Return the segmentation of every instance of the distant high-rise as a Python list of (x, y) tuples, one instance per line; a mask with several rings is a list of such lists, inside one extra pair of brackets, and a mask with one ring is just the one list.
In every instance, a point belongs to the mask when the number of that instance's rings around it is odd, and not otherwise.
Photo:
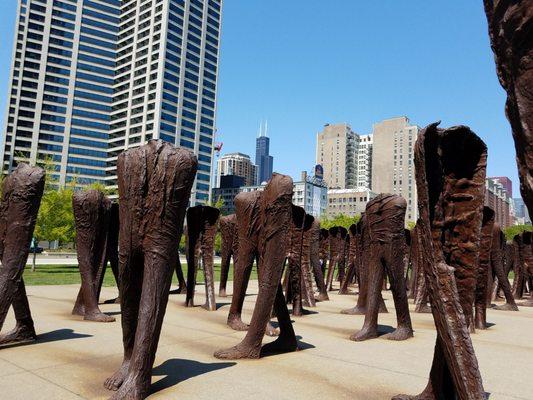
[(198, 156), (199, 168), (190, 203), (205, 203), (209, 199), (214, 143), (221, 13), (222, 0), (19, 0), (6, 125), (0, 156), (3, 172), (11, 170), (18, 161), (49, 159), (53, 162), (57, 177), (62, 184), (73, 179), (81, 183), (101, 182), (111, 188), (116, 187), (116, 163), (118, 154), (128, 148), (142, 145), (150, 139), (160, 139), (190, 149)]
[(392, 193), (404, 197), (407, 203), (406, 221), (416, 221), (418, 217), (417, 193), (414, 164), (414, 145), (417, 139), (420, 128), (410, 123), (407, 117), (403, 116), (384, 120), (373, 125), (372, 176), (372, 191), (376, 193)]
[(230, 153), (224, 155), (218, 160), (217, 167), (217, 173), (215, 187), (219, 188), (221, 187), (220, 183), (223, 176), (232, 175), (238, 176), (244, 178), (244, 185), (249, 186), (255, 185), (257, 173), (256, 172), (257, 167), (251, 161), (250, 156), (240, 153)]
[(270, 138), (267, 135), (267, 126), (265, 123), (265, 127), (261, 126), (259, 136), (256, 140), (256, 152), (255, 161), (257, 168), (257, 178), (256, 183), (259, 185), (264, 182), (268, 181), (272, 177), (273, 169), (273, 157), (269, 153)]

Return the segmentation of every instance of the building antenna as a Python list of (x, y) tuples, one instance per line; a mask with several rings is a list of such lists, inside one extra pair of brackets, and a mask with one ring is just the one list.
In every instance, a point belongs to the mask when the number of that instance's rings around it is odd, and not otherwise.
[(261, 137), (262, 136), (262, 132), (263, 122), (261, 118), (260, 123), (260, 125), (258, 135), (258, 137)]
[(265, 127), (264, 136), (267, 137), (268, 135), (268, 120), (266, 120), (265, 123)]

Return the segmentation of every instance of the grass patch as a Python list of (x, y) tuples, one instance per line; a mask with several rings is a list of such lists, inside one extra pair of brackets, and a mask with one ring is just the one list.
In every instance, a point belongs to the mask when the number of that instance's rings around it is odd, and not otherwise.
[[(31, 266), (27, 266), (23, 275), (24, 282), (28, 286), (81, 284), (81, 280), (78, 266), (58, 265), (38, 265), (33, 273), (31, 270)], [(116, 286), (116, 284), (110, 267), (107, 267), (104, 279), (103, 286), (108, 287)], [(216, 282), (220, 280), (220, 264), (214, 266)], [(197, 277), (197, 281), (201, 283), (204, 278), (203, 271), (199, 270)], [(233, 281), (233, 266), (230, 266), (228, 281)], [(251, 275), (251, 279), (257, 279), (256, 269), (254, 268)], [(185, 263), (182, 267), (186, 278), (187, 274), (187, 266)], [(173, 275), (173, 286), (177, 285), (177, 279), (175, 273)]]

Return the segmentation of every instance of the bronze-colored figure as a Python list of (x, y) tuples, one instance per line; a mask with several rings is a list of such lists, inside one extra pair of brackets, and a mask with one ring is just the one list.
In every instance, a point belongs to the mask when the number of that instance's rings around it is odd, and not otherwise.
[[(107, 261), (110, 265), (113, 274), (118, 288), (120, 286), (119, 281), (119, 263), (118, 244), (119, 228), (120, 224), (119, 217), (119, 207), (117, 202), (113, 202), (111, 205), (109, 222), (107, 234), (106, 257)], [(120, 299), (118, 298), (107, 300), (103, 303), (110, 304), (120, 304)], [(97, 297), (99, 300), (101, 288), (103, 283), (104, 275), (102, 274), (99, 284)]]
[[(314, 236), (317, 229), (313, 230), (315, 220), (312, 215), (306, 214), (305, 217), (303, 227), (302, 252), (301, 261), (301, 296), (303, 304), (308, 307), (315, 307), (316, 305), (313, 287), (313, 269), (311, 264), (312, 248), (315, 244)], [(315, 253), (318, 259), (318, 252)], [(318, 248), (314, 249), (318, 251)]]
[(219, 227), (221, 235), (221, 273), (219, 289), (219, 297), (227, 297), (226, 288), (231, 260), (233, 257), (233, 263), (235, 266), (238, 252), (238, 237), (236, 215), (232, 214), (230, 215), (220, 217), (219, 223)]
[(497, 72), (500, 83), (507, 93), (507, 99), (505, 108), (507, 117), (511, 125), (516, 151), (516, 155), (521, 185), (519, 189), (531, 215), (533, 215), (533, 92), (533, 37), (532, 33), (533, 19), (533, 7), (529, 1), (502, 0), (484, 0), (485, 11), (487, 17), (492, 50), (494, 51)]
[(142, 399), (149, 395), (152, 370), (169, 294), (171, 280), (178, 254), (178, 245), (182, 232), (184, 219), (197, 169), (197, 160), (193, 153), (160, 140), (150, 140), (146, 145), (128, 150), (119, 155), (117, 165), (120, 217), (119, 257), (120, 285), (119, 289), (121, 304), (124, 353), (123, 363), (116, 373), (106, 380), (104, 386), (111, 390), (118, 390), (111, 399)]
[(406, 249), (404, 226), (407, 203), (401, 196), (389, 194), (381, 194), (367, 203), (365, 214), (369, 230), (370, 248), (370, 259), (368, 265), (368, 286), (367, 311), (363, 328), (358, 332), (350, 337), (351, 340), (362, 341), (379, 336), (377, 323), (380, 301), (379, 294), (381, 290), (385, 272), (389, 279), (395, 305), (398, 325), (396, 330), (384, 337), (391, 340), (405, 340), (413, 336), (413, 332), (409, 313), (404, 274), (404, 256)]
[(417, 396), (398, 395), (393, 399), (485, 399), (481, 376), (469, 333), (467, 310), (472, 314), (483, 205), (487, 150), (483, 141), (464, 125), (447, 129), (439, 129), (437, 124), (430, 125), (421, 131), (415, 146), (415, 164), (418, 195), (421, 262), (425, 274), (433, 316), (437, 330), (437, 338), (429, 382), (423, 393)]
[(521, 240), (519, 249), (521, 265), (520, 272), (519, 294), (522, 298), (527, 283), (529, 290), (529, 296), (528, 300), (519, 304), (520, 306), (533, 307), (533, 288), (531, 284), (531, 279), (533, 276), (533, 233), (525, 230), (521, 235)]
[(494, 223), (491, 251), (491, 267), (493, 278), (496, 277), (497, 279), (496, 289), (501, 288), (503, 291), (505, 297), (506, 303), (502, 305), (494, 307), (493, 309), (497, 310), (518, 311), (518, 308), (513, 297), (511, 287), (508, 278), (508, 273), (505, 269), (504, 262), (504, 255), (506, 244), (505, 236), (498, 223)]
[(36, 335), (22, 276), (28, 256), (31, 242), (39, 208), (44, 189), (45, 173), (43, 169), (38, 167), (31, 167), (21, 162), (14, 171), (3, 181), (0, 206), (0, 332), (10, 306), (13, 305), (16, 321), (16, 327), (11, 331), (0, 335), (0, 345), (11, 343), (32, 341), (36, 339)]
[(323, 272), (322, 273), (323, 252), (322, 246), (323, 244), (321, 236), (322, 235), (322, 231), (320, 227), (320, 223), (315, 219), (309, 231), (310, 241), (309, 248), (310, 246), (310, 262), (318, 293), (317, 297), (315, 297), (315, 301), (324, 301), (329, 300), (325, 284)]
[(329, 229), (329, 261), (327, 277), (326, 286), (329, 291), (333, 290), (333, 283), (335, 270), (337, 267), (339, 272), (344, 268), (345, 256), (345, 244), (346, 240), (347, 232), (346, 228), (342, 227), (333, 227)]
[(220, 211), (216, 208), (208, 206), (198, 205), (187, 210), (187, 261), (188, 265), (187, 278), (187, 283), (186, 306), (190, 307), (194, 306), (194, 299), (199, 253), (203, 264), (204, 276), (206, 292), (206, 301), (202, 308), (211, 311), (216, 311), (216, 304), (214, 284), (214, 245)]
[(347, 272), (345, 277), (341, 283), (341, 287), (338, 293), (343, 295), (350, 294), (349, 289), (349, 285), (353, 282), (356, 277), (357, 252), (357, 250), (360, 233), (357, 228), (359, 226), (356, 224), (352, 224), (348, 230), (349, 239), (348, 242), (348, 248), (347, 261), (348, 265)]
[(100, 191), (96, 190), (74, 192), (72, 201), (76, 230), (77, 256), (81, 279), (81, 285), (72, 314), (83, 316), (85, 320), (100, 322), (114, 322), (115, 318), (105, 314), (99, 309), (98, 301), (101, 284), (106, 270), (108, 259), (108, 239), (110, 228), (111, 209), (112, 205), (110, 200)]
[(305, 217), (306, 215), (305, 210), (301, 207), (292, 205), (291, 220), (291, 224), (289, 230), (289, 242), (287, 260), (288, 267), (287, 272), (288, 279), (287, 296), (287, 300), (292, 302), (292, 312), (294, 316), (302, 316), (304, 312), (302, 304), (302, 282), (303, 278), (302, 269), (302, 255)]
[(487, 328), (486, 313), (487, 304), (488, 280), (489, 275), (492, 275), (492, 271), (489, 272), (491, 261), (491, 252), (492, 244), (495, 213), (491, 208), (485, 206), (483, 209), (483, 213), (480, 242), (477, 280), (475, 298), (475, 328), (483, 330)]
[[(258, 219), (249, 221), (248, 229), (256, 228), (259, 239), (259, 253), (261, 270), (258, 296), (248, 331), (242, 342), (232, 348), (215, 352), (215, 357), (225, 359), (258, 358), (262, 355), (275, 352), (285, 352), (297, 350), (297, 342), (281, 287), (281, 279), (291, 221), (291, 205), (293, 190), (293, 183), (290, 177), (275, 173), (265, 188), (260, 198)], [(273, 309), (280, 325), (280, 335), (276, 340), (261, 347), (263, 338)], [(239, 247), (239, 259), (242, 257)]]
[(431, 313), (431, 309), (428, 304), (429, 300), (429, 296), (424, 272), (420, 258), (421, 254), (421, 246), (420, 231), (417, 224), (413, 229), (411, 233), (410, 259), (412, 267), (413, 283), (413, 288), (412, 288), (415, 307), (415, 312), (420, 313)]

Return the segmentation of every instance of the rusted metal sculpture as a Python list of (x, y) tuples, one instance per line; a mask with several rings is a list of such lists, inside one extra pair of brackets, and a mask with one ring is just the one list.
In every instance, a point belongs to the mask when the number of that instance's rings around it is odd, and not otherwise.
[(303, 305), (309, 307), (315, 307), (316, 305), (313, 288), (313, 273), (311, 263), (311, 258), (312, 246), (314, 245), (313, 236), (314, 234), (313, 227), (315, 220), (312, 215), (306, 214), (305, 217), (303, 227), (302, 249), (301, 264), (301, 297)]
[(128, 150), (119, 155), (117, 165), (120, 217), (120, 243), (119, 250), (120, 288), (124, 357), (121, 367), (103, 385), (110, 390), (118, 390), (110, 399), (143, 399), (149, 395), (152, 370), (169, 294), (171, 280), (178, 254), (178, 245), (182, 232), (184, 219), (197, 169), (197, 160), (193, 153), (160, 140), (150, 140), (146, 145)]
[(233, 257), (233, 263), (235, 266), (238, 253), (238, 241), (237, 222), (235, 213), (230, 215), (220, 217), (219, 223), (219, 227), (221, 235), (221, 273), (219, 289), (219, 297), (227, 297), (226, 289), (230, 265)]
[[(253, 229), (258, 235), (260, 263), (262, 271), (259, 277), (259, 292), (249, 328), (245, 337), (237, 346), (228, 349), (215, 352), (215, 357), (223, 359), (258, 358), (262, 355), (277, 352), (287, 352), (297, 350), (297, 342), (288, 311), (280, 282), (286, 253), (286, 249), (291, 221), (291, 203), (293, 191), (293, 183), (290, 177), (275, 173), (265, 188), (260, 198), (258, 219), (249, 221), (248, 229)], [(263, 346), (262, 342), (273, 307), (280, 326), (280, 335), (276, 340)], [(237, 208), (237, 214), (239, 219), (239, 208)]]
[(404, 226), (406, 209), (407, 205), (405, 199), (397, 195), (389, 194), (381, 194), (367, 203), (365, 214), (369, 230), (370, 248), (370, 259), (368, 265), (368, 289), (367, 310), (363, 327), (360, 331), (349, 338), (355, 341), (361, 341), (378, 337), (378, 327), (377, 323), (380, 301), (379, 294), (381, 290), (384, 277), (386, 272), (390, 282), (397, 316), (397, 329), (384, 337), (391, 340), (405, 340), (413, 336), (412, 324), (410, 319), (404, 275), (404, 256), (406, 249)]
[(527, 283), (529, 290), (529, 298), (524, 302), (519, 303), (520, 306), (533, 307), (533, 288), (531, 284), (531, 279), (533, 276), (533, 233), (525, 230), (521, 235), (521, 239), (519, 248), (520, 254), (520, 260), (521, 264), (520, 269), (520, 273), (518, 286), (519, 288), (517, 292), (520, 298), (524, 296), (526, 285)]
[(524, 252), (523, 235), (519, 234), (514, 236), (512, 246), (513, 270), (514, 276), (512, 289), (513, 291), (513, 296), (515, 300), (522, 299), (525, 288), (525, 279), (523, 270), (524, 260)]
[(291, 218), (291, 224), (289, 228), (289, 240), (287, 256), (287, 270), (286, 277), (288, 277), (288, 286), (286, 292), (287, 301), (292, 302), (292, 312), (294, 316), (302, 316), (304, 312), (302, 304), (302, 264), (303, 233), (306, 211), (301, 207), (292, 205)]
[[(106, 256), (107, 262), (109, 262), (118, 289), (119, 285), (119, 264), (118, 243), (119, 229), (120, 225), (119, 216), (119, 207), (117, 202), (113, 202), (111, 205), (109, 222), (107, 234)], [(117, 296), (116, 298), (104, 301), (107, 304), (120, 304), (120, 300)], [(102, 273), (99, 285), (97, 298), (99, 299), (104, 276)]]
[(412, 268), (411, 270), (412, 278), (412, 289), (415, 308), (415, 313), (431, 313), (431, 309), (428, 304), (429, 298), (424, 271), (422, 267), (421, 252), (421, 245), (420, 230), (417, 223), (411, 233), (410, 260)]
[(108, 249), (108, 239), (111, 227), (111, 211), (112, 203), (101, 191), (95, 190), (74, 192), (72, 203), (76, 229), (77, 256), (81, 279), (81, 286), (73, 309), (72, 314), (83, 316), (85, 320), (99, 322), (114, 322), (115, 318), (105, 314), (99, 309), (98, 302), (100, 289), (107, 266), (109, 253)]
[(487, 153), (486, 145), (468, 127), (460, 126), (441, 130), (436, 122), (422, 130), (415, 146), (415, 161), (418, 195), (421, 262), (428, 286), (433, 316), (437, 330), (437, 338), (429, 382), (423, 393), (417, 396), (398, 395), (393, 399), (485, 399), (481, 376), (467, 325), (468, 317), (467, 311), (473, 309), (482, 214)]
[[(361, 218), (358, 223), (359, 238), (357, 246), (357, 259), (359, 260), (357, 263), (358, 291), (358, 296), (356, 305), (352, 308), (342, 310), (341, 313), (351, 315), (366, 315), (367, 311), (368, 289), (368, 266), (370, 259), (370, 240), (368, 227), (366, 213), (362, 213)], [(379, 313), (388, 313), (387, 309), (380, 291), (378, 294), (379, 308)]]
[(346, 228), (338, 226), (339, 227), (333, 227), (329, 229), (329, 259), (326, 286), (329, 291), (333, 291), (333, 286), (334, 274), (337, 267), (339, 272), (344, 269), (345, 257), (345, 247), (347, 232)]
[[(479, 256), (477, 278), (475, 297), (475, 328), (483, 330), (487, 328), (486, 316), (488, 284), (488, 277), (493, 274), (490, 270), (493, 233), (495, 213), (491, 208), (484, 206), (483, 212), (479, 252)], [(470, 330), (473, 330), (472, 325)]]
[(323, 233), (327, 234), (328, 230), (320, 228), (320, 223), (316, 220), (314, 220), (309, 232), (310, 238), (310, 260), (318, 292), (318, 294), (315, 298), (315, 301), (325, 301), (330, 300), (326, 289), (322, 265), (327, 263), (327, 250), (325, 247), (328, 243), (327, 236), (323, 237)]
[(0, 335), (0, 345), (11, 343), (31, 342), (37, 338), (22, 277), (28, 256), (31, 242), (45, 183), (45, 173), (43, 169), (38, 167), (31, 167), (21, 162), (12, 173), (5, 178), (2, 187), (0, 207), (0, 329), (1, 332), (10, 306), (13, 305), (16, 321), (16, 327), (11, 331)]
[(502, 0), (484, 0), (485, 10), (487, 17), (492, 50), (494, 52), (497, 72), (500, 83), (507, 93), (506, 114), (512, 128), (521, 185), (520, 186), (521, 193), (531, 215), (533, 215), (533, 71), (533, 37), (531, 33), (533, 24), (533, 8), (529, 1)]
[(511, 287), (508, 278), (508, 271), (505, 269), (504, 262), (505, 255), (504, 255), (506, 244), (505, 236), (498, 223), (494, 223), (492, 237), (491, 256), (490, 254), (491, 264), (492, 276), (497, 278), (496, 289), (501, 288), (504, 294), (506, 303), (502, 305), (493, 307), (493, 309), (497, 310), (518, 311), (518, 308), (513, 297)]
[(341, 287), (338, 294), (345, 295), (350, 294), (349, 289), (349, 285), (353, 282), (356, 277), (357, 252), (358, 242), (360, 234), (357, 229), (357, 224), (352, 224), (348, 230), (349, 239), (348, 242), (348, 247), (347, 262), (348, 266), (345, 278), (343, 280), (341, 283)]
[(198, 205), (187, 210), (187, 261), (188, 265), (187, 280), (186, 307), (193, 307), (198, 263), (198, 254), (200, 255), (203, 267), (206, 295), (206, 300), (202, 308), (211, 311), (216, 311), (216, 304), (214, 282), (214, 245), (220, 211), (216, 208), (208, 206)]

